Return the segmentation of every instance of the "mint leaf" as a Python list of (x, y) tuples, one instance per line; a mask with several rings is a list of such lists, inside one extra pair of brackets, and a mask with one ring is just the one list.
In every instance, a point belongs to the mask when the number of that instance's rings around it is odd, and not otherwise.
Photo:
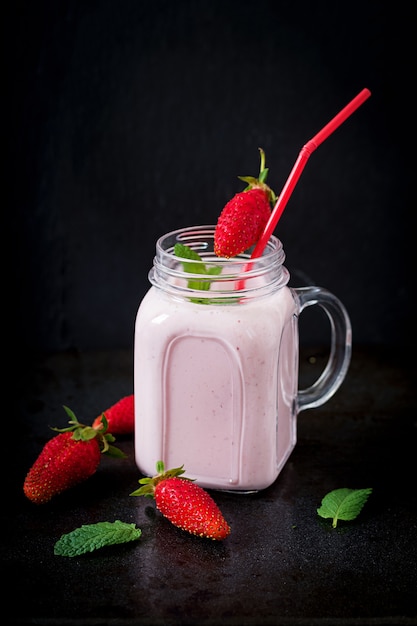
[(350, 521), (354, 519), (358, 516), (369, 496), (372, 492), (372, 488), (358, 489), (341, 488), (329, 492), (322, 500), (320, 508), (317, 509), (317, 513), (324, 518), (332, 518), (332, 527), (336, 528), (338, 520)]
[(54, 550), (55, 555), (72, 557), (96, 550), (102, 547), (130, 542), (139, 539), (142, 533), (140, 529), (136, 528), (135, 524), (128, 524), (117, 520), (114, 522), (101, 522), (82, 526), (69, 533), (62, 535), (55, 545)]
[[(189, 247), (178, 242), (174, 247), (174, 254), (179, 257), (187, 260), (182, 263), (185, 272), (195, 274), (199, 274), (207, 276), (215, 276), (221, 273), (221, 266), (212, 266), (207, 268), (199, 254)], [(208, 291), (211, 283), (208, 279), (199, 281), (190, 279), (188, 282), (188, 288), (201, 291)], [(195, 302), (205, 302), (205, 300), (193, 299), (191, 300)], [(191, 261), (197, 261), (194, 263)]]

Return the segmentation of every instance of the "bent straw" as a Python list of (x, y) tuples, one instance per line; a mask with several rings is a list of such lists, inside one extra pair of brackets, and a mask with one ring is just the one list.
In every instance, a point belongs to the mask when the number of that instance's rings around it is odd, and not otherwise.
[(371, 94), (370, 90), (365, 88), (350, 102), (326, 125), (309, 141), (302, 148), (290, 174), (275, 205), (263, 232), (252, 253), (251, 258), (255, 258), (261, 256), (267, 243), (275, 228), (295, 187), (308, 159), (314, 150), (338, 128), (363, 102), (369, 98)]

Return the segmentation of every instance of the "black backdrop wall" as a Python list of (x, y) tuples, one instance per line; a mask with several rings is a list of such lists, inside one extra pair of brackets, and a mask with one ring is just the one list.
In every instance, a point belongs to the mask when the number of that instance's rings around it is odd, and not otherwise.
[[(414, 249), (411, 221), (416, 199), (410, 180), (414, 172), (413, 141), (415, 36), (410, 3), (397, 2), (392, 6), (376, 1), (331, 2), (246, 0), (26, 0), (5, 2), (6, 116), (2, 117), (7, 157), (4, 243), (10, 243), (5, 269), (16, 291), (6, 307), (13, 313), (15, 335), (26, 350), (45, 351), (121, 348), (132, 346), (136, 310), (147, 288), (156, 237), (178, 227), (215, 222), (225, 202), (243, 186), (236, 176), (258, 173), (260, 145), (266, 151), (270, 185), (279, 193), (304, 143), (365, 86), (373, 96), (312, 155), (276, 231), (285, 246), (292, 285), (319, 284), (333, 291), (346, 305), (352, 320), (354, 342), (405, 347), (412, 339), (411, 286)], [(305, 330), (305, 340), (314, 343), (327, 331), (312, 323)]]

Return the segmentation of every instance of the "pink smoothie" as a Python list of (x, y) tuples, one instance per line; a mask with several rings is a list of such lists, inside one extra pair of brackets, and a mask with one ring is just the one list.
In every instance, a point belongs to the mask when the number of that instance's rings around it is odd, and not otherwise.
[(274, 482), (296, 443), (296, 400), (298, 379), (298, 356), (297, 303), (290, 289), (285, 286), (270, 294), (239, 304), (200, 304), (173, 298), (152, 286), (140, 305), (136, 320), (134, 376), (135, 408), (135, 451), (138, 468), (146, 475), (155, 475), (156, 461), (163, 460), (166, 468), (184, 466), (186, 476), (195, 479), (202, 487), (247, 491), (264, 489)]

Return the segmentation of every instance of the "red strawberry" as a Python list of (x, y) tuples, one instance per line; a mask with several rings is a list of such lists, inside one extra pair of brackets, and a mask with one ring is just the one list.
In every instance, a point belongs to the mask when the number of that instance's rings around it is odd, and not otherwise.
[(276, 197), (274, 193), (265, 183), (269, 171), (265, 166), (265, 152), (260, 148), (261, 162), (259, 178), (249, 177), (238, 177), (249, 184), (243, 192), (236, 194), (224, 207), (218, 219), (214, 235), (214, 251), (217, 256), (228, 258), (236, 256), (247, 250), (259, 240), (271, 214), (271, 203), (275, 203)]
[(197, 536), (214, 540), (224, 540), (230, 533), (230, 527), (224, 518), (217, 505), (208, 493), (201, 487), (188, 478), (178, 477), (184, 473), (182, 467), (169, 470), (165, 473), (163, 461), (158, 461), (157, 466), (158, 474), (152, 478), (144, 478), (138, 481), (143, 486), (129, 495), (137, 496), (142, 495), (148, 497), (154, 497), (157, 508), (173, 524), (179, 528)]
[(96, 472), (102, 453), (114, 456), (125, 456), (122, 452), (113, 446), (108, 445), (115, 440), (112, 435), (97, 431), (90, 427), (80, 424), (73, 413), (68, 407), (64, 407), (69, 417), (71, 426), (64, 429), (56, 429), (59, 433), (46, 443), (39, 456), (27, 474), (24, 483), (23, 490), (26, 497), (34, 503), (41, 504), (48, 502), (56, 495), (86, 480)]
[[(104, 412), (105, 417), (107, 421), (107, 430), (113, 434), (125, 435), (134, 433), (134, 394), (121, 398), (117, 403), (113, 405)], [(92, 425), (93, 428), (97, 429), (101, 429), (104, 427), (103, 414), (95, 419)]]

